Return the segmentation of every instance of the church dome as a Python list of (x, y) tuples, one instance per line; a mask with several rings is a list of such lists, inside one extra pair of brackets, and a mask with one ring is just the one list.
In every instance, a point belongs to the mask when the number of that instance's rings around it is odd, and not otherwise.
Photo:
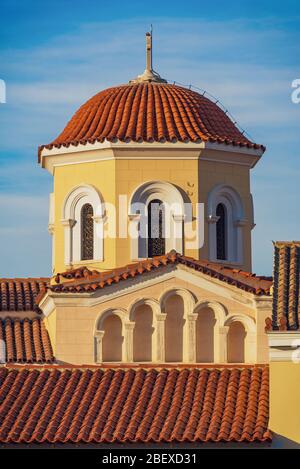
[(109, 88), (95, 95), (79, 108), (58, 137), (48, 145), (43, 145), (41, 149), (90, 143), (107, 141), (138, 142), (174, 142), (196, 142), (207, 141), (251, 148), (264, 148), (247, 139), (222, 109), (208, 98), (192, 90), (173, 84), (150, 82), (141, 82)]
[(43, 148), (51, 149), (75, 145), (107, 141), (114, 142), (128, 142), (148, 143), (157, 142), (161, 143), (168, 142), (174, 143), (179, 142), (189, 143), (212, 142), (264, 150), (263, 146), (251, 142), (238, 128), (228, 115), (220, 107), (205, 96), (187, 88), (173, 84), (169, 84), (152, 68), (152, 33), (146, 33), (146, 69), (142, 74), (129, 81), (129, 84), (109, 88), (98, 93), (80, 107), (57, 138), (48, 145), (42, 145), (39, 149), (39, 155)]

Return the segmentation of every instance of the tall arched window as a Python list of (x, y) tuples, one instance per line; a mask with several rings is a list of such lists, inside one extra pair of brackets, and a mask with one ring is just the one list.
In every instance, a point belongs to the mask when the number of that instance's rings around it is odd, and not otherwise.
[(165, 304), (165, 313), (167, 314), (165, 324), (165, 358), (166, 362), (183, 362), (183, 353), (184, 339), (183, 334), (185, 321), (184, 316), (184, 302), (181, 296), (174, 294), (168, 298)]
[(81, 260), (92, 260), (94, 257), (94, 227), (93, 212), (93, 208), (91, 204), (87, 203), (82, 206), (81, 213)]
[(164, 205), (162, 201), (158, 199), (154, 199), (149, 203), (148, 208), (148, 257), (160, 256), (165, 254), (165, 235), (164, 231), (165, 221), (165, 214)]
[(245, 341), (247, 333), (246, 333), (244, 325), (240, 322), (237, 321), (230, 324), (228, 333), (227, 338), (227, 352), (228, 356), (227, 359), (228, 363), (245, 363)]
[(224, 205), (220, 203), (219, 203), (216, 210), (216, 215), (218, 218), (216, 229), (216, 243), (217, 259), (220, 260), (226, 260), (227, 256), (226, 252), (227, 250), (227, 245), (226, 247), (227, 242), (226, 229), (226, 209)]
[[(218, 184), (208, 193), (207, 208), (208, 234), (209, 236), (209, 260), (214, 261), (219, 260), (242, 265), (244, 261), (244, 255), (248, 249), (244, 244), (244, 232), (248, 233), (253, 223), (253, 212), (250, 216), (250, 220), (246, 218), (243, 203), (240, 194), (234, 188), (224, 184)], [(249, 201), (252, 203), (251, 196)]]
[(117, 315), (113, 314), (106, 318), (103, 324), (103, 328), (104, 332), (102, 350), (103, 358), (103, 362), (122, 362), (122, 348), (123, 344), (122, 325), (121, 319)]
[(145, 304), (143, 304), (136, 308), (134, 317), (135, 319), (135, 324), (133, 332), (133, 362), (147, 362), (152, 360), (152, 338), (154, 330), (153, 325), (153, 312), (150, 306)]

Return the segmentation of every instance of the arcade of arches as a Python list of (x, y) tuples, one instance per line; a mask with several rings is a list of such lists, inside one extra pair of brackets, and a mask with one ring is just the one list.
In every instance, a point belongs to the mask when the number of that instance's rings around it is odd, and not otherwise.
[(256, 336), (254, 319), (243, 315), (229, 315), (220, 303), (206, 301), (196, 302), (192, 294), (186, 290), (166, 292), (159, 301), (152, 299), (143, 299), (136, 302), (127, 309), (111, 309), (101, 313), (97, 320), (95, 331), (95, 355), (97, 363), (110, 362), (133, 362), (142, 363), (146, 362), (187, 363), (235, 363), (254, 362), (256, 358), (255, 353), (255, 344)]

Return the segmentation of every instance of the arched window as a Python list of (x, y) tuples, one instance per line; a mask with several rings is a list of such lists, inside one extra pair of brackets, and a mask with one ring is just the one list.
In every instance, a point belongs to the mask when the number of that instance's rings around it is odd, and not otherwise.
[(117, 315), (113, 314), (106, 318), (103, 324), (104, 335), (103, 338), (103, 347), (102, 351), (103, 357), (103, 362), (122, 362), (122, 347), (123, 341), (122, 330), (122, 326), (121, 319)]
[(63, 204), (62, 217), (61, 221), (64, 228), (64, 241), (65, 267), (68, 268), (81, 261), (90, 260), (101, 262), (103, 261), (104, 239), (105, 207), (103, 199), (101, 195), (93, 186), (85, 185), (80, 185), (72, 189), (66, 197)]
[(214, 312), (211, 308), (204, 308), (199, 311), (198, 316), (196, 323), (196, 363), (214, 363), (214, 340), (215, 332), (216, 320)]
[(227, 229), (226, 224), (227, 226), (226, 219), (226, 209), (224, 205), (220, 203), (219, 203), (216, 210), (216, 215), (218, 218), (216, 229), (216, 243), (217, 259), (220, 260), (226, 260), (227, 243), (226, 234)]
[(227, 348), (228, 360), (227, 358), (228, 363), (245, 363), (245, 345), (246, 333), (244, 325), (240, 322), (236, 321), (230, 324), (228, 333), (227, 338)]
[(184, 315), (184, 302), (181, 296), (175, 294), (168, 298), (165, 304), (165, 311), (167, 315), (165, 323), (165, 339), (166, 343), (165, 348), (165, 356), (166, 362), (183, 362), (183, 331), (185, 322)]
[(154, 330), (153, 325), (153, 312), (150, 306), (143, 304), (136, 308), (134, 318), (135, 316), (135, 324), (133, 334), (133, 362), (146, 362), (152, 360), (152, 338)]
[(165, 214), (164, 205), (162, 201), (158, 199), (153, 199), (148, 205), (148, 257), (160, 256), (165, 254), (165, 235), (164, 231), (165, 223)]
[(92, 260), (94, 257), (94, 227), (93, 212), (93, 208), (91, 204), (87, 203), (82, 206), (81, 213), (81, 260)]
[(248, 246), (244, 246), (244, 231), (249, 232), (253, 223), (253, 213), (250, 220), (246, 219), (242, 200), (240, 194), (233, 188), (224, 184), (219, 184), (214, 187), (208, 195), (207, 206), (208, 238), (209, 260), (214, 261), (225, 261), (229, 263), (243, 264), (244, 260), (244, 254), (248, 251)]
[[(131, 260), (142, 259), (174, 250), (183, 255), (183, 247), (184, 227), (185, 223), (191, 221), (192, 217), (189, 213), (185, 214), (185, 207), (183, 195), (174, 185), (163, 181), (149, 181), (136, 188), (131, 197), (129, 205), (129, 218), (130, 222), (129, 226), (131, 250)], [(147, 231), (154, 231), (161, 232), (161, 236), (152, 241)], [(149, 218), (151, 221), (151, 212), (154, 219), (151, 226), (149, 226)], [(161, 223), (158, 222), (160, 217)]]

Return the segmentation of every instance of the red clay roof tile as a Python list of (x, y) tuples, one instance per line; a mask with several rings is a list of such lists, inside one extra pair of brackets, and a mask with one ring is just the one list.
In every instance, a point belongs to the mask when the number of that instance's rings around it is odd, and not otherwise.
[(123, 85), (107, 89), (95, 95), (79, 108), (60, 135), (52, 143), (39, 147), (39, 155), (43, 148), (51, 149), (81, 144), (118, 140), (126, 142), (195, 142), (208, 141), (238, 146), (265, 150), (263, 146), (254, 143), (245, 137), (221, 108), (206, 97), (192, 90), (172, 84), (141, 83), (139, 84)]
[(77, 292), (81, 293), (94, 291), (129, 278), (133, 278), (139, 275), (143, 275), (152, 270), (164, 268), (167, 265), (173, 264), (174, 265), (179, 264), (184, 265), (195, 270), (239, 288), (257, 295), (270, 295), (270, 289), (272, 285), (272, 277), (256, 276), (255, 274), (202, 260), (197, 260), (177, 253), (173, 251), (168, 254), (132, 264), (103, 273), (94, 270), (90, 271), (85, 267), (69, 270), (56, 276), (56, 284), (50, 286), (49, 289), (55, 292)]
[(95, 368), (75, 368), (47, 367), (43, 369), (33, 368), (0, 368), (0, 443), (98, 443), (129, 442), (133, 443), (210, 442), (259, 442), (270, 441), (272, 437), (268, 429), (269, 401), (269, 375), (267, 366), (253, 366), (251, 367), (212, 368), (198, 367), (184, 368), (168, 367), (159, 369), (154, 367), (146, 368), (137, 367), (115, 369)]
[(274, 280), (273, 299), (272, 318), (266, 318), (266, 331), (277, 330), (283, 331), (290, 330), (300, 330), (300, 286), (299, 282), (300, 268), (300, 241), (278, 241), (274, 243)]
[(35, 299), (40, 292), (45, 291), (49, 280), (48, 278), (0, 278), (0, 311), (33, 311), (35, 307)]
[(48, 333), (42, 320), (39, 318), (30, 319), (26, 318), (22, 320), (8, 317), (7, 318), (0, 320), (0, 339), (4, 340), (6, 348), (6, 362), (32, 363), (34, 362), (41, 363), (45, 362), (50, 363), (54, 361), (52, 347)]

